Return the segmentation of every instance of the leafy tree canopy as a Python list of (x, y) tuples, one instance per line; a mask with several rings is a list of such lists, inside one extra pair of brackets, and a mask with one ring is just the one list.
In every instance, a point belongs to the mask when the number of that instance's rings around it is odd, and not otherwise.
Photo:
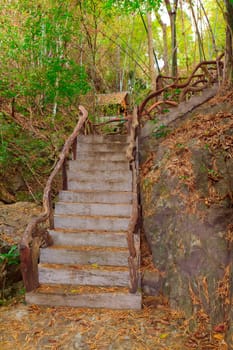
[(112, 9), (110, 8), (115, 7), (121, 10), (123, 10), (122, 9), (126, 11), (126, 13), (139, 11), (142, 12), (147, 12), (153, 10), (158, 10), (162, 2), (162, 0), (107, 0), (106, 3), (106, 8), (108, 9)]

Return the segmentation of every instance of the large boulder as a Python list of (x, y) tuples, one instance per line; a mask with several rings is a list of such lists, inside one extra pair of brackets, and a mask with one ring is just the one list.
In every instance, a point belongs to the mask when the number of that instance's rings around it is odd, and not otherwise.
[(194, 312), (202, 310), (210, 319), (212, 323), (216, 325), (228, 323), (232, 286), (233, 203), (233, 114), (220, 112), (216, 114), (207, 113), (203, 114), (198, 113), (163, 138), (156, 139), (155, 134), (141, 140), (141, 190), (144, 231), (152, 253), (154, 265), (161, 273), (161, 290), (168, 298), (172, 306), (182, 309), (187, 316), (192, 316)]

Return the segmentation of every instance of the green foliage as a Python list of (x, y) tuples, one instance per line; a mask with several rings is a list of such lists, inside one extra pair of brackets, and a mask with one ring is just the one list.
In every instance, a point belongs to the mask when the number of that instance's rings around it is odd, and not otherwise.
[(7, 253), (0, 253), (0, 264), (4, 263), (5, 262), (9, 265), (14, 265), (19, 264), (19, 252), (18, 247), (17, 245), (13, 245)]
[[(11, 191), (11, 179), (18, 178), (22, 183), (22, 188), (17, 190), (15, 196), (16, 200), (25, 200), (27, 201), (32, 199), (39, 202), (42, 200), (43, 184), (51, 171), (51, 165), (54, 161), (51, 154), (51, 146), (49, 141), (42, 140), (34, 137), (35, 136), (21, 129), (23, 128), (12, 122), (10, 123), (8, 119), (2, 115), (0, 115), (0, 128), (1, 132), (0, 145), (0, 178), (3, 184), (9, 187), (9, 191)], [(25, 188), (33, 188), (29, 195)]]
[[(35, 105), (41, 109), (50, 108), (52, 111), (52, 104), (69, 104), (74, 101), (77, 96), (84, 94), (89, 90), (85, 69), (78, 64), (70, 57), (67, 49), (77, 31), (78, 26), (73, 14), (68, 10), (68, 6), (63, 2), (56, 0), (52, 7), (41, 4), (30, 3), (29, 9), (24, 8), (25, 3), (19, 4), (17, 2), (11, 6), (16, 10), (20, 9), (24, 11), (21, 18), (22, 22), (12, 25), (11, 20), (4, 17), (4, 19), (0, 25), (1, 32), (0, 37), (2, 49), (0, 56), (2, 64), (2, 70), (0, 67), (0, 96), (9, 98), (16, 97), (26, 97), (28, 105)], [(4, 5), (0, 10), (4, 11)]]
[(165, 125), (161, 125), (154, 133), (153, 131), (153, 136), (157, 139), (165, 137), (170, 133), (170, 129), (166, 126)]
[(162, 2), (162, 0), (113, 0), (107, 0), (105, 5), (107, 9), (112, 9), (110, 8), (114, 7), (118, 8), (120, 11), (125, 9), (126, 13), (137, 12), (137, 11), (146, 12), (154, 10), (158, 10)]
[[(40, 199), (44, 181), (50, 172), (64, 140), (70, 133), (76, 121), (78, 103), (84, 100), (78, 97), (84, 94), (93, 86), (96, 93), (104, 93), (122, 90), (127, 90), (133, 93), (132, 102), (139, 105), (149, 92), (150, 86), (148, 47), (147, 33), (143, 25), (142, 19), (146, 20), (145, 12), (152, 12), (152, 25), (154, 48), (159, 61), (165, 59), (163, 29), (155, 16), (155, 12), (159, 11), (161, 18), (165, 23), (164, 10), (161, 0), (82, 0), (75, 2), (67, 2), (60, 0), (2, 0), (0, 4), (1, 21), (0, 26), (0, 61), (0, 93), (2, 113), (0, 117), (0, 179), (6, 178), (6, 174), (20, 173), (33, 189), (34, 197)], [(180, 6), (177, 12), (177, 34), (179, 74), (184, 77), (198, 63), (197, 42), (190, 10), (185, 2), (182, 10)], [(208, 0), (203, 1), (216, 41), (218, 52), (222, 51), (225, 41), (225, 24), (221, 11), (217, 11), (217, 4)], [(206, 21), (201, 12), (197, 14), (198, 23), (205, 45), (206, 57), (211, 59), (216, 56)], [(170, 28), (166, 20), (168, 47), (167, 57), (171, 57)], [(157, 138), (166, 136), (169, 130), (162, 127), (153, 135)], [(96, 108), (94, 99), (86, 98), (87, 109)], [(14, 116), (10, 109), (13, 104), (16, 116), (22, 121), (21, 127), (14, 120)], [(25, 200), (25, 192), (19, 190), (15, 197)], [(180, 92), (177, 88), (176, 95), (177, 100)], [(33, 183), (40, 184), (38, 190)], [(30, 127), (24, 129), (24, 123)], [(169, 94), (163, 96), (169, 99)]]

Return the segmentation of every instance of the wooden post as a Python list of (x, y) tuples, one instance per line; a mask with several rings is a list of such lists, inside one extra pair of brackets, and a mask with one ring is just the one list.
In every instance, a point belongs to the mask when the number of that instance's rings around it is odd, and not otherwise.
[(39, 253), (40, 241), (39, 237), (35, 237), (32, 243), (32, 247), (31, 248), (27, 247), (24, 247), (20, 249), (21, 273), (26, 291), (27, 292), (29, 292), (35, 289), (39, 286), (38, 271), (38, 263)]
[(76, 160), (77, 158), (77, 137), (76, 137), (73, 143), (72, 148), (73, 160)]
[(62, 166), (62, 182), (63, 182), (62, 186), (63, 190), (67, 190), (68, 189), (67, 174), (67, 158), (65, 158), (63, 163)]
[(49, 226), (50, 229), (54, 229), (54, 221), (53, 210), (52, 201), (51, 194), (51, 190), (48, 195), (49, 201)]

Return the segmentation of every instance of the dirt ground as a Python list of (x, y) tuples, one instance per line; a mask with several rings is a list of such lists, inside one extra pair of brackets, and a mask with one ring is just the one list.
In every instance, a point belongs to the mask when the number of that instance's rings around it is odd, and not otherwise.
[(160, 350), (175, 350), (198, 349), (206, 350), (211, 349), (225, 350), (228, 349), (221, 333), (217, 333), (211, 336), (207, 333), (194, 331), (192, 329), (192, 320), (185, 320), (182, 314), (160, 303), (158, 298), (146, 297), (144, 300), (143, 310), (139, 311), (118, 311), (98, 309), (77, 309), (65, 307), (54, 308), (48, 307), (42, 307), (25, 305), (23, 298), (16, 300), (9, 305), (0, 307), (0, 350), (42, 350), (46, 349), (55, 350), (141, 350), (147, 349)]

